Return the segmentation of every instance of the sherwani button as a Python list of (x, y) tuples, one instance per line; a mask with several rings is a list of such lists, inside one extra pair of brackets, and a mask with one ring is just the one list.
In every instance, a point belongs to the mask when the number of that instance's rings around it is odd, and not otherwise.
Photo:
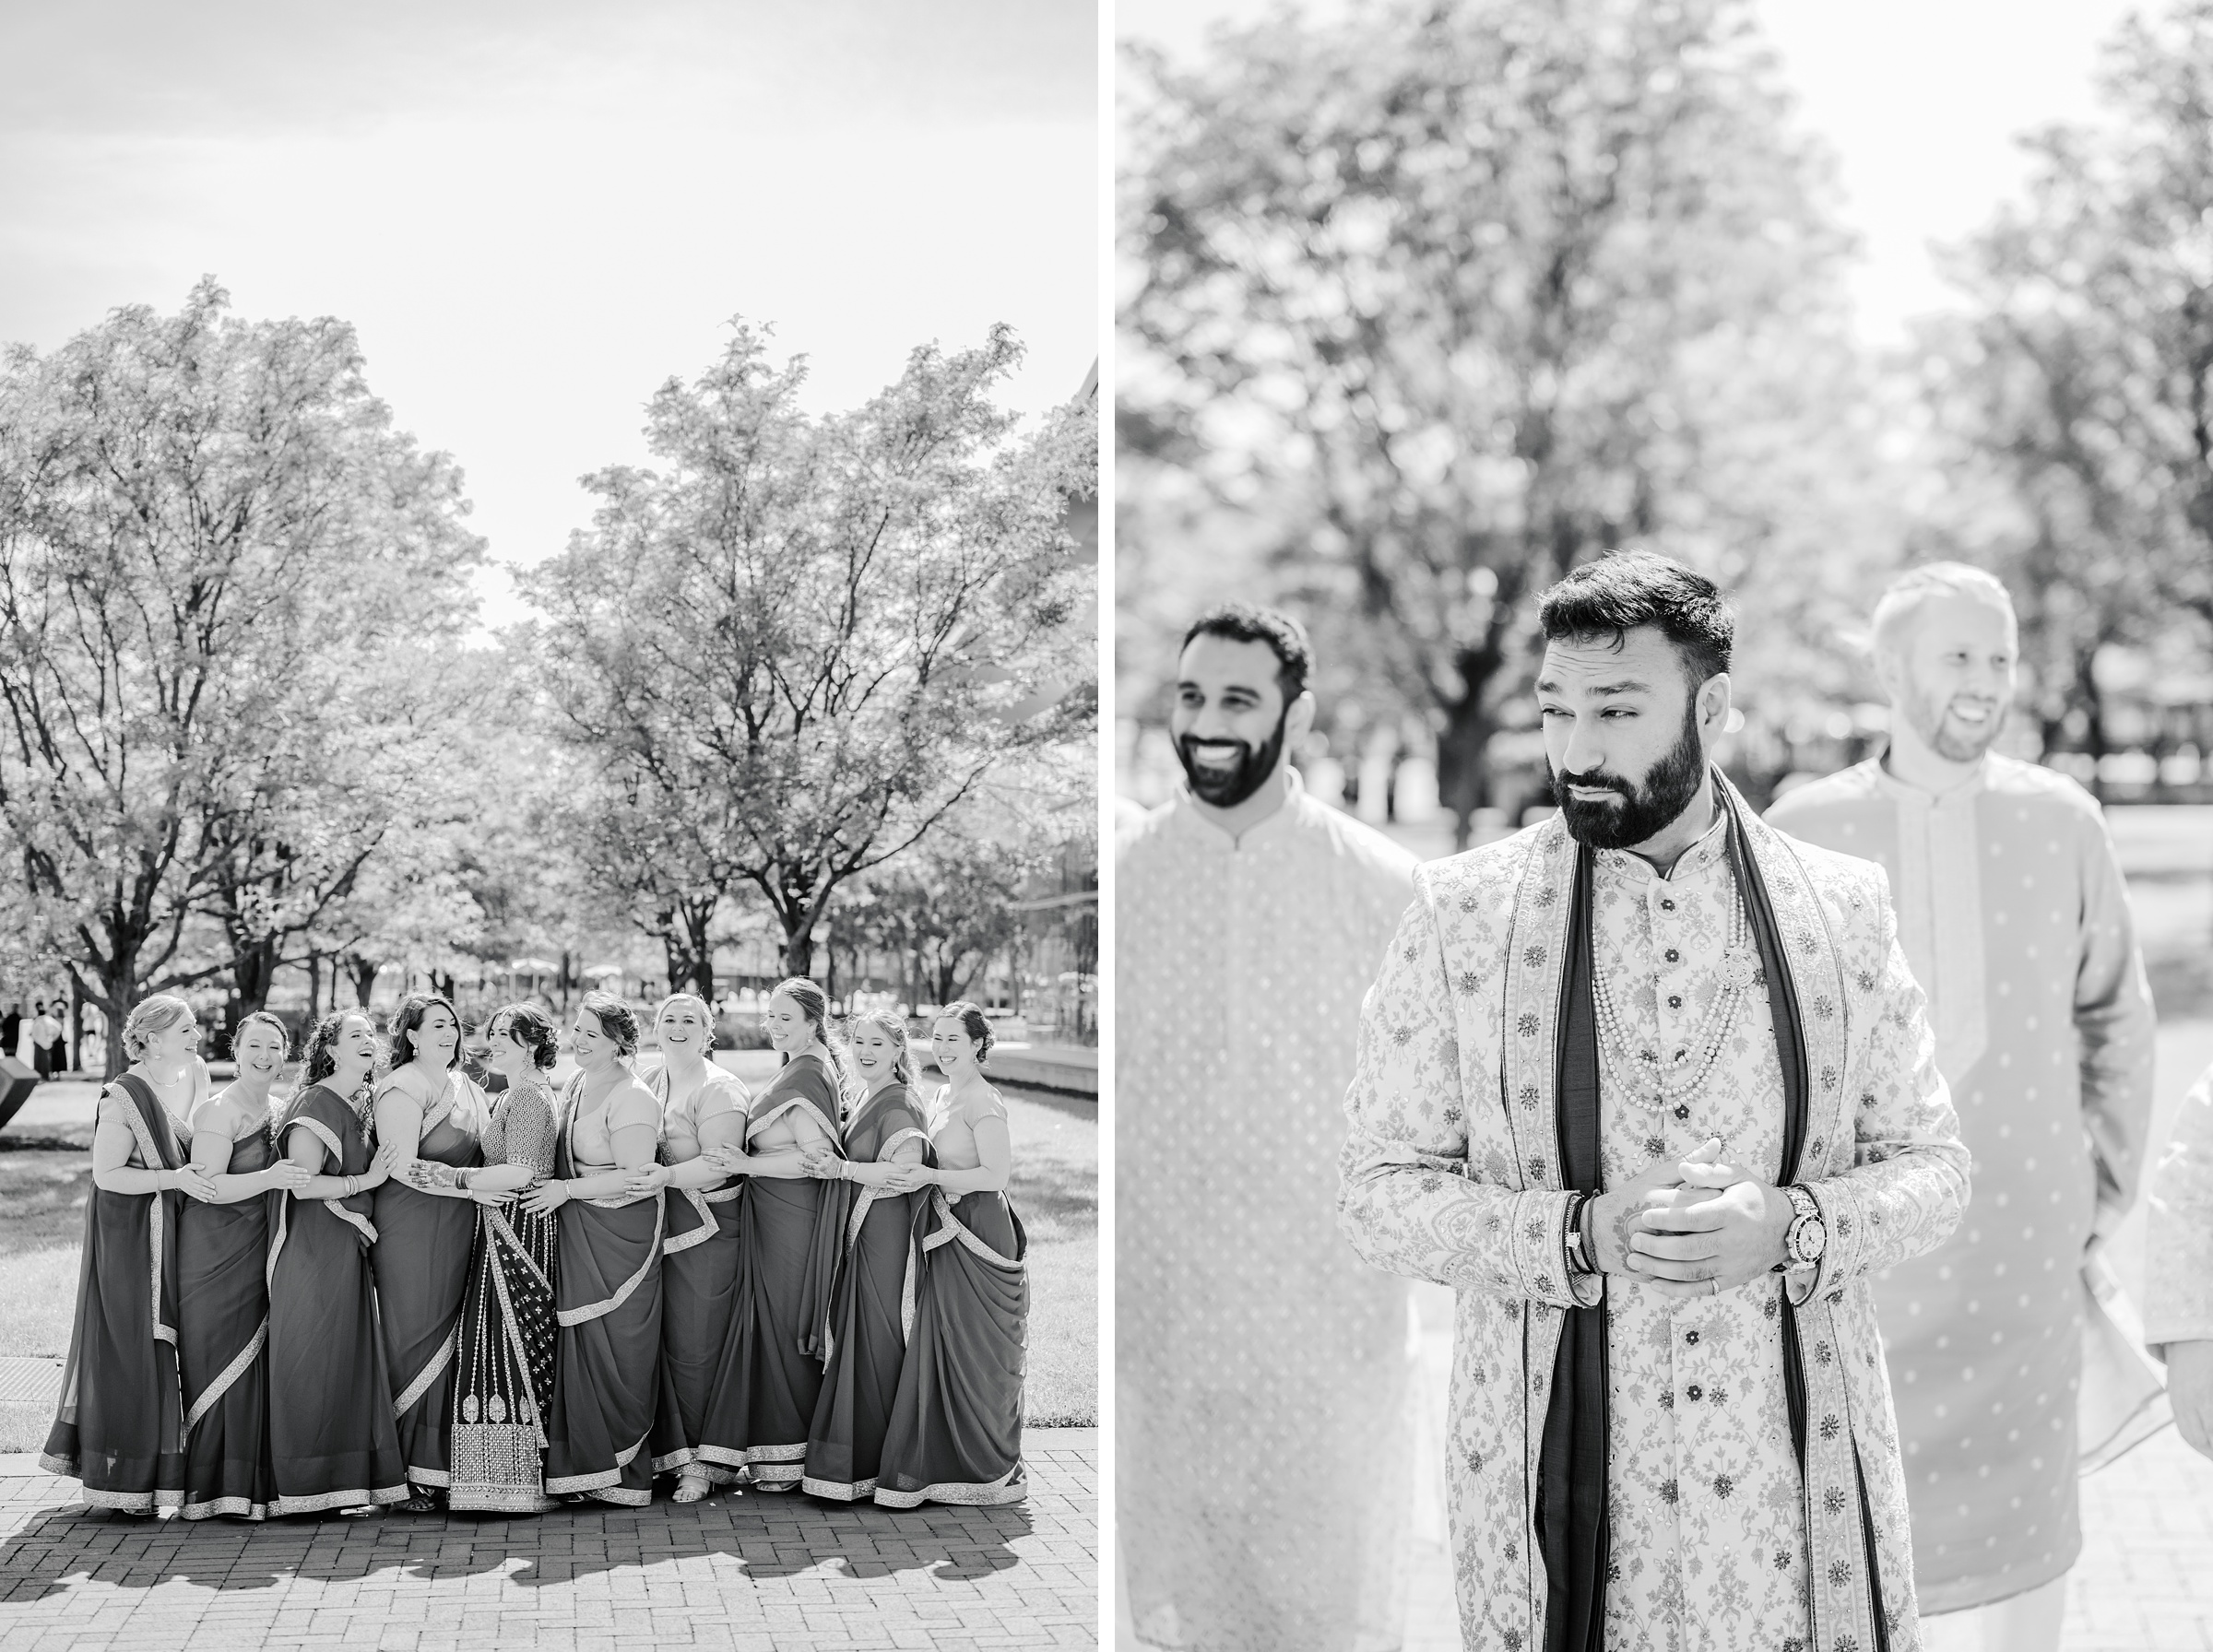
[(1663, 956), (1666, 962), (1672, 964), (1680, 962), (1680, 955), (1678, 950), (1671, 948), (1664, 951)]
[(1696, 1329), (1691, 1329), (1686, 1333), (1686, 1340), (1687, 1344), (1695, 1346), (1699, 1342), (1700, 1333)]
[(1686, 1390), (1686, 1398), (1694, 1402), (1703, 1398), (1703, 1389), (1701, 1386), (1697, 1384), (1691, 1384)]
[(1674, 1110), (1675, 1117), (1679, 1120), (1687, 1120), (1690, 1113), (1686, 1103), (1678, 1103)]

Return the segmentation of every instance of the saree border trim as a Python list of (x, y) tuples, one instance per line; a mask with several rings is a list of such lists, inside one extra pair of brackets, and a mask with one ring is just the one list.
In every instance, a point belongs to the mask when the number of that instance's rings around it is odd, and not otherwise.
[(1028, 1488), (1022, 1460), (1019, 1457), (1005, 1474), (988, 1482), (945, 1482), (929, 1485), (913, 1492), (898, 1492), (879, 1485), (872, 1497), (879, 1505), (898, 1508), (913, 1508), (927, 1501), (970, 1506), (991, 1506), (1026, 1500)]
[[(161, 1287), (165, 1245), (165, 1207), (161, 1189), (141, 1196), (149, 1199), (150, 1310), (153, 1339), (177, 1345), (176, 1328), (162, 1322)], [(158, 1149), (136, 1092), (121, 1088), (123, 1074), (101, 1093), (118, 1095), (136, 1145), (148, 1168), (159, 1174), (160, 1170), (171, 1168)]]
[(159, 1508), (183, 1508), (185, 1493), (182, 1488), (157, 1488), (151, 1492), (133, 1493), (115, 1492), (80, 1485), (80, 1496), (87, 1506), (127, 1513), (151, 1514)]
[(602, 1497), (607, 1501), (642, 1505), (650, 1500), (650, 1493), (621, 1492), (618, 1496), (607, 1494), (618, 1488), (622, 1472), (644, 1450), (646, 1441), (644, 1435), (639, 1440), (616, 1455), (613, 1468), (582, 1474), (546, 1479), (543, 1482), (546, 1493), (552, 1495), (586, 1493)]
[(938, 1231), (927, 1236), (922, 1243), (925, 1252), (956, 1241), (964, 1248), (994, 1266), (1010, 1272), (1026, 1272), (1026, 1258), (1010, 1259), (1001, 1256), (959, 1221), (941, 1186), (935, 1190), (933, 1208), (941, 1221)]
[[(494, 1253), (490, 1270), (500, 1315), (515, 1358), (515, 1362), (540, 1451), (547, 1449), (550, 1444), (545, 1429), (545, 1407), (538, 1398), (524, 1348), (524, 1330), (512, 1305), (503, 1266)], [(502, 1234), (550, 1294), (550, 1287), (510, 1226), (491, 1207), (483, 1207)]]
[(268, 1505), (270, 1514), (280, 1516), (368, 1505), (379, 1505), (407, 1501), (410, 1493), (404, 1484), (397, 1487), (378, 1488), (373, 1490), (353, 1489), (294, 1498), (278, 1496)]
[(239, 1517), (252, 1521), (263, 1521), (268, 1516), (270, 1510), (268, 1504), (240, 1496), (228, 1496), (203, 1502), (185, 1502), (179, 1509), (179, 1517), (187, 1520), (197, 1520), (219, 1516)]
[(874, 1476), (850, 1482), (839, 1482), (806, 1476), (799, 1482), (802, 1493), (835, 1501), (855, 1502), (871, 1498), (878, 1486), (878, 1479)]
[(657, 1197), (654, 1201), (656, 1225), (653, 1240), (640, 1267), (608, 1299), (569, 1309), (556, 1309), (556, 1323), (562, 1328), (572, 1328), (609, 1315), (623, 1305), (658, 1264), (664, 1252), (664, 1234), (666, 1223), (666, 1204)]
[(184, 1426), (188, 1433), (210, 1410), (250, 1367), (266, 1345), (269, 1324), (266, 1312), (245, 1345), (192, 1403), (185, 1414)]
[[(460, 1327), (457, 1312), (456, 1320), (437, 1351), (431, 1357), (425, 1365), (393, 1401), (393, 1414), (396, 1420), (415, 1407), (444, 1372), (450, 1366), (456, 1352)], [(418, 1483), (435, 1483), (419, 1480)], [(417, 1478), (410, 1469), (410, 1479)]]

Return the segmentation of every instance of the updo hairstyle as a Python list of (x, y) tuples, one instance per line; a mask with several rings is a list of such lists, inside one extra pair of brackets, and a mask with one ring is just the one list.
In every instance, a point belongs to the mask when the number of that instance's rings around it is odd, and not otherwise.
[(912, 1088), (916, 1079), (905, 1018), (889, 1009), (874, 1009), (849, 1018), (846, 1035), (849, 1048), (852, 1028), (864, 1025), (875, 1027), (883, 1032), (897, 1053), (893, 1061), (893, 1072), (897, 1080)]
[(580, 1009), (594, 1015), (605, 1035), (613, 1040), (619, 1057), (634, 1056), (639, 1044), (640, 1029), (635, 1013), (622, 998), (613, 994), (596, 989), (586, 993), (580, 1002)]
[(182, 1025), (192, 1014), (191, 1007), (183, 997), (172, 994), (159, 994), (143, 1000), (128, 1013), (123, 1033), (124, 1053), (133, 1062), (144, 1058), (151, 1037)]
[(305, 1053), (306, 1065), (302, 1077), (302, 1086), (317, 1083), (332, 1075), (337, 1068), (333, 1049), (346, 1020), (351, 1017), (359, 1017), (369, 1022), (373, 1032), (373, 1023), (367, 1011), (358, 1008), (333, 1011), (317, 1021), (309, 1037)]
[(553, 1068), (558, 1059), (558, 1031), (551, 1018), (538, 1005), (523, 1001), (496, 1009), (486, 1022), (487, 1042), (507, 1035), (530, 1054), (534, 1066), (542, 1070)]
[(938, 1010), (936, 1019), (957, 1019), (966, 1035), (976, 1044), (976, 1056), (979, 1068), (987, 1064), (994, 1041), (994, 1035), (989, 1022), (981, 1008), (970, 1001), (961, 1000), (944, 1006)]

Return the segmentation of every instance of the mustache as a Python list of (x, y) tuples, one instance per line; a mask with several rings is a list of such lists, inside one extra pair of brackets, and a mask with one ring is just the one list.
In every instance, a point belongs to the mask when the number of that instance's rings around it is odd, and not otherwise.
[(1610, 790), (1627, 797), (1633, 797), (1633, 788), (1620, 777), (1601, 772), (1580, 773), (1561, 771), (1555, 774), (1555, 785), (1561, 788), (1575, 787)]

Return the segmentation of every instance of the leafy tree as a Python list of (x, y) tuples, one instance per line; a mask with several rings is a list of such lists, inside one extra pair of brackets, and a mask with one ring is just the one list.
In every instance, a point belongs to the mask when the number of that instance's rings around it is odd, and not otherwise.
[[(1064, 498), (1095, 487), (1095, 412), (1074, 405), (1026, 431), (990, 399), (1022, 354), (1004, 327), (973, 350), (916, 349), (898, 381), (855, 412), (811, 416), (799, 406), (805, 360), (772, 366), (763, 331), (740, 323), (722, 359), (690, 385), (671, 379), (651, 401), (645, 435), (660, 469), (610, 468), (587, 479), (600, 502), (593, 525), (534, 581), (556, 732), (590, 770), (577, 804), (649, 867), (630, 907), (643, 928), (700, 962), (716, 911), (739, 883), (754, 888), (783, 926), (786, 969), (803, 974), (811, 965), (811, 930), (838, 886), (924, 839), (1009, 754), (1061, 736), (1082, 703), (1093, 577), (1063, 527)], [(1017, 720), (1039, 685), (1055, 682), (1060, 705)]]
[(1129, 148), (1119, 236), (1134, 274), (1123, 312), (1125, 490), (1161, 500), (1163, 521), (1242, 517), (1225, 537), (1273, 566), (1275, 589), (1314, 611), (1329, 657), (1361, 660), (1391, 698), (1433, 713), (1442, 791), (1465, 836), (1472, 812), (1490, 798), (1485, 750), (1533, 652), (1528, 596), (1580, 560), (1632, 541), (1674, 552), (1733, 583), (1782, 538), (1826, 542), (1834, 527), (1761, 466), (1760, 455), (1865, 445), (1835, 276), (1846, 242), (1828, 214), (1823, 162), (1793, 131), (1779, 77), (1741, 0), (1451, 0), (1368, 6), (1343, 24), (1309, 25), (1291, 16), (1226, 37), (1211, 64), (1187, 73), (1141, 51), (1130, 59)]
[(1915, 367), (1927, 422), (1926, 462), (1947, 483), (1932, 492), (1923, 547), (1990, 563), (2004, 573), (2018, 601), (2047, 748), (2074, 713), (2094, 756), (2105, 750), (2104, 704), (2093, 662), (2107, 643), (2150, 643), (2182, 620), (2202, 635), (2213, 622), (2213, 3), (2186, 0), (2156, 18), (2132, 17), (2109, 40), (2099, 77), (2101, 117), (2087, 124), (2049, 125), (2025, 139), (2033, 161), (2027, 192), (1948, 261), (1965, 304), (1927, 323), (1917, 341)]
[[(126, 307), (46, 357), (16, 348), (0, 369), (0, 814), (13, 855), (14, 904), (107, 1019), (109, 1068), (119, 1065), (123, 1018), (140, 997), (235, 969), (265, 988), (266, 919), (301, 889), (342, 882), (350, 849), (281, 795), (313, 758), (349, 676), (380, 641), (458, 608), (480, 547), (464, 528), (459, 474), (445, 456), (420, 452), (368, 389), (353, 330), (334, 319), (248, 323), (226, 315), (226, 295), (207, 279), (173, 316)], [(209, 914), (236, 924), (229, 937), (210, 931)]]

